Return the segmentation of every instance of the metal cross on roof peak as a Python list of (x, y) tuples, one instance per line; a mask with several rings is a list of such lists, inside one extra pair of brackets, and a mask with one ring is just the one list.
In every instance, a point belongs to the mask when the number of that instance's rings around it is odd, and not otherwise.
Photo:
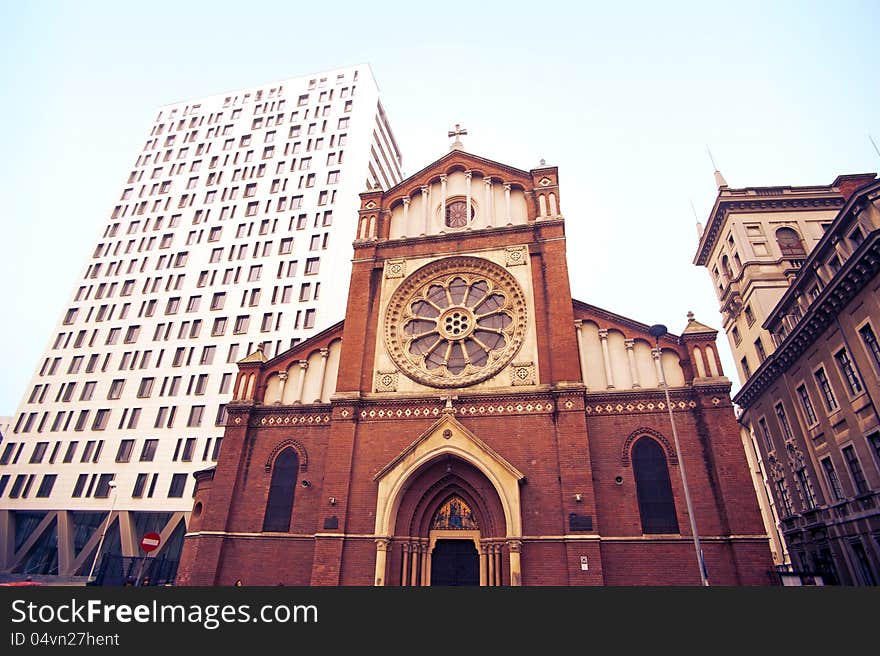
[(463, 135), (467, 135), (468, 133), (466, 129), (461, 128), (460, 124), (455, 124), (455, 129), (451, 131), (448, 131), (448, 137), (453, 138), (454, 136), (455, 140), (450, 146), (450, 150), (463, 148), (463, 145), (459, 137)]

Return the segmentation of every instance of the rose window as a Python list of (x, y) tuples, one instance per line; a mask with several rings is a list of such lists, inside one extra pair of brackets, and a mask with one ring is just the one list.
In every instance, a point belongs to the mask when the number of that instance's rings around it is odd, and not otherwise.
[(469, 206), (465, 200), (449, 200), (446, 204), (446, 212), (444, 220), (446, 226), (452, 228), (462, 228), (467, 226), (470, 222), (474, 215), (474, 208)]
[(494, 263), (476, 258), (463, 257), (438, 261), (423, 267), (402, 283), (392, 298), (386, 319), (386, 343), (392, 358), (408, 376), (428, 385), (444, 387), (464, 386), (486, 379), (510, 362), (522, 343), (526, 315), (524, 299), (518, 284), (508, 272)]

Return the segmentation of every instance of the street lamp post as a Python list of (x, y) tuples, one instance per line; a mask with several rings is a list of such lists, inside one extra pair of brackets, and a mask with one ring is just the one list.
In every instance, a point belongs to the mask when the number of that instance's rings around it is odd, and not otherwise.
[(666, 402), (670, 420), (682, 484), (691, 527), (701, 581), (703, 586), (709, 585), (694, 514), (686, 476), (684, 459), (682, 455), (673, 414), (668, 387), (663, 369), (659, 340), (661, 336), (667, 333), (667, 327), (661, 324), (657, 324), (650, 327), (649, 332), (655, 339), (657, 364), (659, 374), (660, 384), (664, 389)]
[(111, 481), (107, 484), (113, 492), (113, 496), (109, 513), (105, 522), (88, 577), (90, 583), (93, 579), (93, 575), (109, 525), (115, 508), (115, 504), (117, 497), (115, 481)]

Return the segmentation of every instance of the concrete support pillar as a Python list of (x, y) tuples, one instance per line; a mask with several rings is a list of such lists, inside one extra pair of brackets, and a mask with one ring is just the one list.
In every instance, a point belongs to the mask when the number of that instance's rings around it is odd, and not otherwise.
[(73, 539), (74, 531), (73, 521), (71, 517), (71, 513), (66, 511), (58, 511), (56, 517), (58, 556), (58, 574), (64, 576), (69, 576), (75, 574), (72, 569), (75, 558), (74, 541)]
[(0, 569), (7, 570), (12, 566), (12, 561), (14, 554), (14, 518), (13, 511), (7, 510), (0, 510)]

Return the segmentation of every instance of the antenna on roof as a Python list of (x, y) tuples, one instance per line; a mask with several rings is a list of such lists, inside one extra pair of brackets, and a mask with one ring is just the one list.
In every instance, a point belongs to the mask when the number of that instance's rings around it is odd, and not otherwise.
[(718, 188), (726, 187), (728, 186), (726, 181), (715, 163), (714, 158), (707, 144), (706, 148), (711, 162), (714, 170), (715, 181)]

